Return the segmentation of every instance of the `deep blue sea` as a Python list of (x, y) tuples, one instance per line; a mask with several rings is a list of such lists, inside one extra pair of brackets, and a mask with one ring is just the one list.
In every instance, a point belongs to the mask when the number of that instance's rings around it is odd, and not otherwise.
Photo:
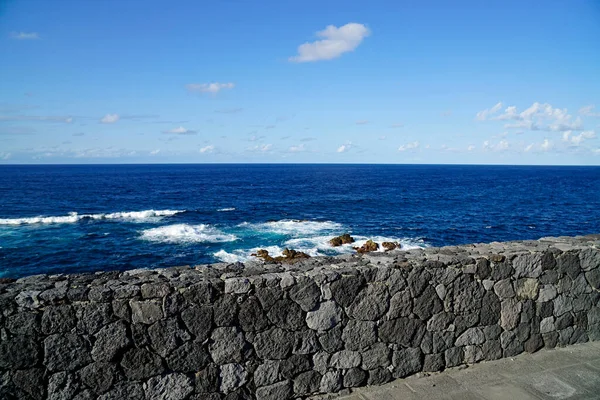
[(288, 247), (315, 255), (333, 255), (353, 251), (349, 245), (333, 249), (326, 243), (332, 236), (349, 232), (360, 242), (370, 238), (376, 241), (399, 241), (405, 248), (535, 238), (546, 236), (600, 233), (600, 167), (461, 166), (413, 165), (108, 165), (64, 166), (0, 166), (0, 276), (16, 277), (41, 273), (56, 273), (187, 265), (203, 263), (243, 261), (259, 248), (266, 248), (273, 256)]

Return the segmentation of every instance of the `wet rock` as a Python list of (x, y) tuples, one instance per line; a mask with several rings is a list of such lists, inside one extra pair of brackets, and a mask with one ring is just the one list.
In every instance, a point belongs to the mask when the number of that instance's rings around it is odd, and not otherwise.
[(354, 247), (352, 248), (358, 252), (356, 253), (362, 254), (377, 251), (379, 248), (379, 244), (369, 239), (367, 242), (360, 247)]
[(347, 233), (340, 236), (335, 237), (329, 240), (329, 244), (333, 247), (337, 247), (346, 244), (354, 243), (355, 241), (353, 237), (352, 237)]
[(148, 400), (185, 400), (193, 391), (191, 380), (183, 374), (175, 373), (174, 373), (163, 376), (158, 376), (150, 378), (144, 387), (145, 397)]

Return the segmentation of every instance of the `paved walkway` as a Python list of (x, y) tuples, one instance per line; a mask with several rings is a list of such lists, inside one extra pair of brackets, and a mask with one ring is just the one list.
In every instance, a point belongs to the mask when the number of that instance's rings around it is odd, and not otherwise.
[(377, 386), (355, 389), (351, 395), (337, 398), (341, 400), (426, 400), (451, 399), (455, 400), (486, 399), (526, 400), (531, 399), (600, 399), (600, 342), (592, 342), (553, 350), (542, 350), (533, 354), (523, 354), (516, 357), (476, 364), (463, 369), (449, 369), (444, 372), (423, 377), (416, 376), (397, 380), (382, 386)]

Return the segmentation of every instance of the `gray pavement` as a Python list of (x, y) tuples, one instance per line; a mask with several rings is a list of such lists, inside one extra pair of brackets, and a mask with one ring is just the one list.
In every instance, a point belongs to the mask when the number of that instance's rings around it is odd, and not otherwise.
[(479, 399), (496, 400), (505, 399), (509, 400), (532, 399), (600, 399), (600, 342), (591, 342), (552, 350), (542, 350), (533, 354), (523, 354), (516, 357), (476, 364), (463, 369), (455, 368), (427, 376), (416, 376), (397, 380), (382, 386), (375, 386), (355, 389), (350, 395), (339, 397), (340, 400), (374, 400), (451, 399), (462, 400)]

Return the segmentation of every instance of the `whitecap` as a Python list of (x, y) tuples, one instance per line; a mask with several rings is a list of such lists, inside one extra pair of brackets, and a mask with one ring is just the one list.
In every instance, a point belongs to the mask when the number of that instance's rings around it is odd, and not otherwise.
[(378, 252), (382, 252), (386, 250), (382, 247), (382, 242), (395, 242), (400, 244), (402, 250), (409, 250), (419, 248), (428, 247), (422, 239), (398, 238), (393, 237), (373, 236), (368, 237), (353, 235), (355, 242), (350, 244), (345, 244), (340, 246), (334, 247), (329, 243), (331, 236), (323, 236), (300, 238), (287, 240), (284, 244), (288, 247), (298, 251), (304, 252), (312, 256), (356, 253), (353, 247), (360, 247), (365, 244), (369, 239), (379, 244)]
[(234, 207), (231, 207), (227, 208), (222, 208), (216, 210), (219, 212), (227, 212), (234, 211), (237, 209)]
[(288, 220), (271, 221), (264, 223), (243, 223), (237, 226), (248, 228), (259, 231), (286, 235), (303, 236), (325, 231), (337, 231), (342, 229), (343, 225), (335, 222), (329, 221)]
[(223, 250), (213, 253), (213, 256), (224, 262), (244, 262), (253, 259), (258, 259), (254, 256), (251, 254), (256, 254), (258, 250), (267, 250), (270, 256), (274, 257), (283, 256), (283, 252), (284, 248), (276, 245), (268, 246), (257, 247), (249, 249), (237, 249), (230, 252)]
[(178, 224), (174, 224), (145, 230), (141, 232), (141, 238), (145, 240), (168, 243), (197, 243), (201, 242), (214, 243), (234, 241), (238, 239), (235, 235), (227, 234), (209, 225), (203, 224), (198, 225)]
[(133, 222), (143, 222), (160, 220), (162, 217), (166, 217), (185, 212), (185, 210), (146, 210), (142, 211), (106, 213), (94, 214), (79, 214), (76, 212), (72, 212), (65, 216), (42, 216), (18, 218), (8, 218), (0, 219), (0, 225), (16, 225), (39, 224), (57, 224), (76, 223), (85, 219), (98, 220), (119, 220)]

